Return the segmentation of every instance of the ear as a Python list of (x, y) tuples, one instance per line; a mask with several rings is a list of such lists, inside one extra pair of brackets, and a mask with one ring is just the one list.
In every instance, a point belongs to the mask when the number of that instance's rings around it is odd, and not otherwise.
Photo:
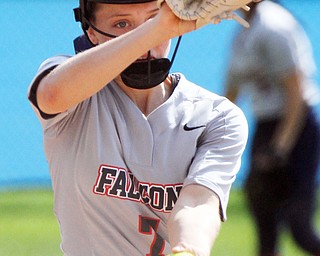
[(90, 26), (88, 30), (87, 29), (87, 34), (91, 42), (95, 45), (97, 45), (99, 42), (95, 32)]

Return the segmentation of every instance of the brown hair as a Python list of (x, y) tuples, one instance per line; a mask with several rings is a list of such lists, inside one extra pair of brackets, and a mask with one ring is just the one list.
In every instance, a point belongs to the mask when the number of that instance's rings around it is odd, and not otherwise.
[(88, 1), (87, 4), (86, 8), (87, 12), (87, 19), (92, 22), (96, 21), (95, 20), (95, 13), (97, 9), (97, 3), (95, 2)]

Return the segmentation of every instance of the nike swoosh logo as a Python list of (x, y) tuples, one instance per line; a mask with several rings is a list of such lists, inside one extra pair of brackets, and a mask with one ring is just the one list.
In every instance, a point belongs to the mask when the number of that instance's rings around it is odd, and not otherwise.
[(186, 123), (183, 128), (185, 131), (190, 131), (201, 128), (206, 127), (206, 125), (201, 125), (199, 126), (189, 127)]

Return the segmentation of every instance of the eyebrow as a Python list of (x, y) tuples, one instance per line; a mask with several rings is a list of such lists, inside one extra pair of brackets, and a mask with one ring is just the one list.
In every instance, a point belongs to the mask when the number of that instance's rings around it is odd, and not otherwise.
[[(129, 16), (132, 14), (130, 13), (125, 13), (121, 14), (115, 14), (109, 17), (110, 18), (118, 17)], [(152, 14), (160, 10), (158, 8), (154, 8), (156, 9), (153, 9), (147, 12), (148, 14)]]

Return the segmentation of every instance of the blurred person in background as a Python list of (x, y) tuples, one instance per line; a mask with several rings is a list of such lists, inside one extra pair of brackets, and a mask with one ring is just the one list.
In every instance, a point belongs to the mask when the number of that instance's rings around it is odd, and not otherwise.
[(317, 174), (320, 152), (320, 130), (314, 107), (319, 101), (319, 94), (312, 78), (316, 70), (311, 44), (304, 30), (290, 12), (278, 3), (270, 1), (250, 4), (251, 11), (244, 14), (251, 26), (249, 29), (241, 28), (234, 38), (230, 63), (227, 74), (226, 96), (232, 101), (236, 101), (240, 94), (250, 97), (256, 126), (251, 151), (251, 164), (245, 187), (247, 197), (257, 228), (259, 243), (259, 255), (269, 256), (278, 255), (279, 232), (282, 224), (286, 224), (297, 244), (304, 250), (314, 255), (320, 255), (320, 238), (316, 233), (313, 224), (313, 218), (316, 206)]

